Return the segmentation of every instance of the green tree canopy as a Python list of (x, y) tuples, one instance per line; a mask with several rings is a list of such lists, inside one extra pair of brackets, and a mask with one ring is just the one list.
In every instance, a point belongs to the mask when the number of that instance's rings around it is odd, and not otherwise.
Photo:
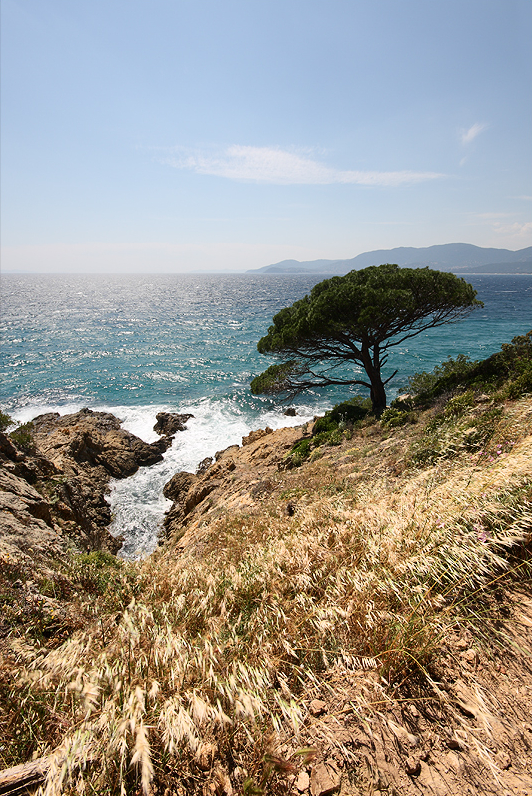
[[(394, 264), (382, 264), (327, 279), (314, 286), (310, 294), (276, 314), (266, 336), (260, 339), (257, 346), (259, 353), (277, 355), (283, 358), (282, 362), (269, 368), (250, 383), (253, 394), (268, 392), (285, 392), (293, 396), (308, 388), (332, 385), (362, 385), (370, 389), (373, 408), (378, 415), (386, 406), (385, 386), (397, 371), (382, 381), (381, 370), (387, 361), (389, 349), (426, 330), (461, 319), (483, 303), (476, 299), (476, 291), (467, 282), (451, 273), (441, 272), (426, 268), (419, 269), (401, 268)], [(359, 371), (351, 377), (342, 377), (336, 372), (339, 367), (351, 363)], [(361, 378), (360, 367), (365, 371), (366, 377)]]

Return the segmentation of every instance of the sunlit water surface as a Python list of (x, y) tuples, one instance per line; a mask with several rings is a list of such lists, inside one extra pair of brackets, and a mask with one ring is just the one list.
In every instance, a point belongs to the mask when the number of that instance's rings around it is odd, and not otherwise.
[[(299, 413), (294, 419), (283, 415), (286, 406), (271, 398), (251, 395), (248, 382), (271, 362), (257, 353), (256, 345), (276, 312), (304, 295), (324, 276), (242, 275), (66, 276), (64, 275), (3, 275), (2, 286), (2, 320), (1, 407), (23, 422), (45, 411), (72, 412), (84, 407), (110, 411), (123, 420), (123, 426), (149, 442), (157, 438), (153, 430), (156, 413), (162, 410), (193, 413), (185, 432), (178, 433), (164, 461), (112, 485), (113, 532), (127, 536), (122, 554), (132, 558), (155, 548), (158, 528), (170, 504), (162, 495), (162, 486), (178, 470), (194, 471), (201, 459), (237, 442), (252, 429), (299, 424), (357, 391), (335, 388), (305, 394), (293, 403)], [(392, 351), (387, 372), (400, 371), (388, 388), (389, 400), (404, 389), (410, 374), (431, 369), (447, 357), (463, 353), (477, 360), (499, 349), (501, 344), (532, 329), (532, 276), (467, 276), (485, 305), (463, 321), (419, 335)]]

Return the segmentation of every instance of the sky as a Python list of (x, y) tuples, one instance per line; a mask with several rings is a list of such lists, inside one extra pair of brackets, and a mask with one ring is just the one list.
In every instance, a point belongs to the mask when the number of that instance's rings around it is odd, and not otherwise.
[(1, 199), (2, 268), (6, 271), (55, 272), (178, 272), (252, 269), (283, 260), (342, 259), (375, 249), (460, 242), (516, 250), (532, 245), (532, 0), (306, 0), (1, 0)]

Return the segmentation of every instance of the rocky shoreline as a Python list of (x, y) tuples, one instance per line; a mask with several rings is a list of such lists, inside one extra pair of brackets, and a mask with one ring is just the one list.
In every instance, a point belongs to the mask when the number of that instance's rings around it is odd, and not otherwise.
[(172, 442), (175, 431), (183, 429), (188, 416), (165, 414), (157, 419), (163, 435), (156, 442), (149, 444), (122, 428), (120, 420), (110, 413), (93, 411), (86, 408), (73, 414), (61, 416), (57, 413), (42, 414), (31, 421), (31, 441), (25, 446), (18, 445), (8, 434), (0, 433), (0, 554), (34, 559), (40, 557), (60, 557), (70, 548), (83, 551), (106, 550), (115, 554), (120, 549), (123, 539), (114, 537), (108, 529), (112, 519), (111, 510), (106, 498), (111, 478), (125, 478), (135, 473), (138, 469), (159, 462)]
[[(112, 414), (85, 408), (75, 413), (61, 416), (57, 413), (42, 414), (31, 421), (32, 447), (21, 448), (6, 434), (0, 432), (0, 555), (33, 557), (59, 557), (69, 548), (85, 552), (103, 550), (117, 554), (125, 538), (113, 536), (107, 529), (113, 519), (107, 498), (111, 478), (128, 478), (139, 469), (161, 461), (164, 453), (171, 445), (176, 432), (185, 430), (190, 414), (157, 413), (154, 430), (163, 436), (149, 444), (121, 427), (121, 421)], [(275, 488), (275, 474), (284, 467), (285, 456), (299, 440), (310, 437), (307, 425), (273, 430), (269, 428), (252, 432), (242, 439), (242, 446), (232, 445), (201, 462), (196, 473), (178, 471), (163, 488), (164, 496), (173, 503), (164, 520), (163, 540), (183, 548), (193, 536), (197, 525), (221, 510), (249, 508)]]

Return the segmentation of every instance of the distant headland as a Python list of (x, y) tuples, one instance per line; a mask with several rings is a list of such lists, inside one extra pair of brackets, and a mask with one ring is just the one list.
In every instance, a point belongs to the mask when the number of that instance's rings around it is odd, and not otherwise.
[(247, 273), (294, 274), (312, 273), (338, 275), (346, 274), (350, 271), (388, 262), (410, 267), (427, 267), (459, 274), (532, 274), (532, 246), (516, 251), (505, 249), (479, 247), (471, 244), (451, 243), (422, 248), (404, 247), (362, 253), (351, 259), (339, 260), (322, 259), (311, 261), (286, 260), (256, 269), (247, 270)]

